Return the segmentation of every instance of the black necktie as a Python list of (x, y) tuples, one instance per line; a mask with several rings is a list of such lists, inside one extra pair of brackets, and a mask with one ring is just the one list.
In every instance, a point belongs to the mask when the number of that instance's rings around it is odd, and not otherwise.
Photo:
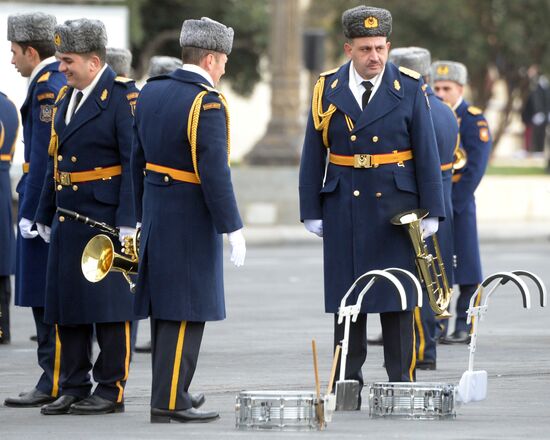
[(83, 94), (80, 90), (76, 95), (75, 102), (74, 106), (72, 110), (71, 119), (73, 118), (80, 103), (83, 97)]
[(367, 105), (372, 91), (373, 85), (370, 81), (364, 81), (360, 84), (366, 89), (362, 96), (362, 108), (364, 109)]

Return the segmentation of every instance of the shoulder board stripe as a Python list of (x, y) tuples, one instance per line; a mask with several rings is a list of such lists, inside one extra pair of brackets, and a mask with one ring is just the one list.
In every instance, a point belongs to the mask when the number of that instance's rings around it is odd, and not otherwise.
[(321, 73), (319, 76), (327, 76), (332, 74), (338, 71), (339, 69), (339, 67), (332, 69)]
[(116, 76), (118, 77), (115, 77), (115, 81), (121, 83), (126, 83), (135, 81), (134, 79), (120, 76)]
[(399, 67), (399, 71), (408, 76), (413, 78), (417, 80), (420, 79), (421, 75), (420, 73), (414, 70), (401, 66)]
[(51, 74), (51, 72), (46, 72), (38, 78), (37, 83), (47, 82)]
[(469, 113), (475, 116), (478, 115), (482, 114), (482, 110), (480, 108), (473, 106), (469, 106), (467, 110), (468, 110)]
[(37, 95), (38, 102), (46, 99), (55, 99), (55, 94), (52, 92), (49, 92), (45, 93)]

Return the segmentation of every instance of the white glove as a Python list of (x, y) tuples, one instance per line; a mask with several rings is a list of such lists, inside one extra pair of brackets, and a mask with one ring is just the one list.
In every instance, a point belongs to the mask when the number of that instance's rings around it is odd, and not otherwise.
[(430, 217), (428, 218), (422, 219), (421, 222), (420, 226), (423, 238), (425, 238), (429, 237), (437, 232), (439, 225), (439, 219), (435, 217)]
[(124, 246), (124, 238), (128, 236), (133, 236), (136, 230), (135, 228), (126, 226), (120, 226), (119, 229), (119, 240), (122, 246)]
[(36, 223), (37, 229), (40, 236), (46, 243), (50, 243), (51, 229), (49, 226), (41, 224), (42, 223)]
[(532, 118), (532, 122), (533, 124), (538, 126), (544, 123), (545, 121), (545, 114), (542, 112), (537, 112)]
[(244, 264), (246, 252), (246, 246), (244, 237), (242, 233), (242, 229), (238, 230), (227, 234), (229, 243), (231, 247), (231, 255), (230, 260), (236, 267), (240, 267)]
[(23, 238), (28, 239), (32, 239), (38, 236), (38, 231), (30, 229), (34, 226), (34, 222), (30, 220), (23, 217), (22, 217), (19, 223), (20, 234)]
[(142, 224), (141, 222), (137, 222), (136, 225), (136, 230), (141, 228)]
[(307, 230), (312, 233), (320, 237), (323, 237), (323, 220), (317, 219), (314, 220), (310, 219), (305, 219), (304, 221), (304, 225)]

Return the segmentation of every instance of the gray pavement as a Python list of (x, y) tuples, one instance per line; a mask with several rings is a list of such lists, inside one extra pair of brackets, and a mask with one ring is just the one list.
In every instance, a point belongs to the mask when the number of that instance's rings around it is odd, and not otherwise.
[[(314, 390), (314, 382), (310, 347), (312, 337), (317, 339), (323, 388), (327, 385), (331, 359), (332, 317), (323, 313), (321, 247), (319, 241), (305, 241), (295, 245), (249, 246), (246, 265), (238, 270), (226, 263), (226, 292), (228, 319), (224, 322), (207, 324), (197, 371), (192, 387), (192, 391), (204, 391), (207, 395), (206, 409), (220, 410), (221, 420), (205, 425), (149, 424), (150, 359), (148, 355), (135, 354), (126, 390), (126, 413), (103, 416), (41, 416), (38, 409), (16, 409), (0, 407), (0, 439), (142, 439), (220, 438), (279, 439), (312, 437), (333, 438), (390, 438), (425, 439), (435, 437), (450, 439), (549, 439), (550, 434), (550, 309), (542, 309), (534, 300), (532, 310), (522, 310), (519, 293), (505, 285), (492, 298), (486, 320), (482, 322), (475, 368), (488, 370), (489, 376), (488, 400), (459, 407), (456, 419), (448, 421), (369, 420), (366, 397), (361, 412), (337, 413), (326, 431), (301, 433), (287, 432), (243, 432), (234, 429), (234, 401), (239, 390)], [(32, 387), (38, 376), (34, 343), (27, 338), (33, 333), (31, 312), (27, 309), (12, 309), (12, 345), (0, 347), (0, 400)], [(533, 242), (483, 242), (482, 249), (485, 273), (522, 268), (538, 273), (550, 287), (549, 259), (550, 240), (540, 239)], [(468, 364), (467, 346), (438, 346), (438, 370), (434, 372), (418, 371), (418, 381), (457, 382)], [(386, 380), (381, 347), (371, 347), (363, 371), (367, 382)], [(368, 323), (369, 332), (379, 332), (378, 317), (373, 314)], [(148, 323), (142, 321), (138, 341), (148, 340)]]

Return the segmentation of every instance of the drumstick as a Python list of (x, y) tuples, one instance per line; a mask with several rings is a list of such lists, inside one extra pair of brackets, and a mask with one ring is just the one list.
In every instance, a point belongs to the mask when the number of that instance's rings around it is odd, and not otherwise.
[(320, 384), (318, 370), (316, 343), (317, 342), (313, 338), (312, 343), (313, 360), (314, 366), (314, 370), (316, 387), (317, 401), (317, 414), (319, 421), (319, 425), (322, 430), (324, 423), (324, 413), (323, 415), (324, 410), (321, 405), (322, 405), (321, 397), (320, 392)]
[(338, 360), (340, 354), (341, 346), (337, 344), (335, 351), (330, 375), (328, 387), (327, 394), (331, 394), (334, 382)]

